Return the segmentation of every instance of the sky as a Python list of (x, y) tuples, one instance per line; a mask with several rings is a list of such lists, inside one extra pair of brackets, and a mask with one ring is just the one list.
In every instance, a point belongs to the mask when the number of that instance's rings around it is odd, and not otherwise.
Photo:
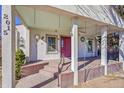
[(17, 16), (16, 15), (15, 20), (16, 25), (18, 25), (22, 24), (21, 19)]

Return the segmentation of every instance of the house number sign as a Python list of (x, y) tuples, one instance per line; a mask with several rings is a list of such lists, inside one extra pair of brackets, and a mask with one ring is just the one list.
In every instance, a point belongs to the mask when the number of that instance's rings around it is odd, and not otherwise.
[(3, 33), (4, 35), (8, 35), (8, 34), (10, 30), (10, 22), (8, 14), (3, 14), (3, 19), (5, 20), (4, 22), (5, 30), (4, 28)]

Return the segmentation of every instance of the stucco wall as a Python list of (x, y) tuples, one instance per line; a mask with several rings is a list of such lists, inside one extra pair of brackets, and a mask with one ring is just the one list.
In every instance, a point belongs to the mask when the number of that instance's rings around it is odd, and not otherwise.
[[(21, 48), (26, 55), (26, 49), (25, 51), (26, 45), (26, 34), (27, 30), (25, 26), (23, 25), (17, 25), (16, 28), (17, 29), (16, 32), (16, 37), (17, 35), (16, 39), (18, 39), (16, 41), (17, 45), (16, 43), (16, 48)], [(24, 47), (20, 47), (19, 42), (20, 42), (20, 38), (21, 36), (24, 40)]]
[[(43, 60), (47, 60), (58, 59), (60, 58), (60, 36), (69, 36), (71, 37), (70, 33), (71, 31), (72, 23), (72, 19), (70, 17), (47, 12), (37, 10), (36, 13), (35, 23), (34, 21), (27, 20), (28, 18), (27, 19), (26, 17), (26, 22), (31, 24), (30, 25), (28, 28), (28, 29), (24, 26), (23, 25), (19, 26), (17, 26), (20, 36), (22, 36), (24, 39), (25, 44), (25, 48), (22, 48), (24, 51), (27, 57), (31, 57), (29, 59), (29, 61)], [(91, 23), (87, 23), (87, 26), (86, 33), (82, 34), (83, 33), (79, 33), (78, 41), (79, 45), (79, 49), (78, 57), (88, 57), (95, 56), (95, 39), (91, 36), (96, 36), (93, 34), (97, 34), (95, 32), (96, 29), (95, 26)], [(47, 53), (47, 48), (46, 37), (47, 33), (49, 35), (56, 35), (58, 38), (57, 44), (58, 50), (56, 53)], [(92, 39), (93, 41), (93, 52), (88, 52), (88, 46), (87, 48), (88, 43), (88, 39)], [(19, 11), (23, 14), (21, 15), (29, 15), (31, 13), (32, 14), (33, 9), (29, 9), (27, 10), (27, 8), (23, 7), (24, 8), (22, 12), (21, 10)], [(85, 21), (81, 19), (80, 18), (77, 22), (78, 26), (84, 28), (80, 30), (84, 30), (85, 25)], [(80, 38), (83, 36), (86, 39), (85, 42), (81, 42)], [(40, 37), (40, 39), (37, 41), (36, 40), (36, 35), (39, 35)], [(24, 11), (30, 11), (29, 12), (29, 13), (25, 12), (24, 14)], [(18, 7), (19, 10), (21, 7)], [(31, 16), (32, 18), (30, 19), (33, 19), (33, 17)], [(41, 39), (43, 37), (45, 38)], [(92, 33), (93, 32), (95, 33)]]
[[(40, 60), (44, 60), (55, 59), (59, 59), (60, 57), (60, 40), (57, 40), (58, 45), (58, 49), (57, 53), (53, 53), (51, 54), (47, 53), (47, 47), (46, 38), (46, 34), (51, 35), (58, 35), (59, 38), (59, 35), (54, 32), (44, 31), (40, 30), (42, 31), (34, 30), (32, 28), (31, 33), (31, 40), (30, 38), (31, 42), (31, 48), (30, 52), (31, 54), (30, 59), (31, 61)], [(40, 36), (40, 38), (37, 42), (35, 36), (38, 35)], [(45, 37), (44, 38), (42, 41), (41, 37)]]
[[(96, 51), (95, 42), (95, 38), (93, 37), (87, 37), (89, 36), (86, 37), (85, 35), (79, 34), (79, 39), (78, 37), (79, 44), (79, 48), (78, 55), (79, 53), (78, 57), (91, 57), (96, 55)], [(93, 41), (93, 47), (92, 45), (93, 51), (92, 52), (88, 52), (88, 46), (87, 48), (88, 44), (88, 39), (92, 39)], [(85, 37), (85, 42), (81, 42), (80, 38), (83, 37), (81, 36)]]
[[(29, 60), (30, 62), (30, 32), (28, 28), (23, 25), (17, 25), (16, 28), (17, 29), (16, 32), (16, 49), (20, 48), (21, 49), (22, 49), (26, 56), (27, 63)], [(20, 47), (20, 43), (19, 45), (20, 41), (20, 37), (21, 37), (25, 40), (24, 41), (23, 45), (24, 43), (24, 47)]]
[[(55, 59), (59, 59), (60, 57), (60, 37), (61, 35), (70, 36), (69, 34), (69, 30), (68, 33), (64, 33), (64, 30), (62, 35), (58, 30), (57, 34), (55, 31), (51, 31), (37, 30), (33, 30), (32, 28), (31, 33), (31, 52), (30, 50), (31, 54), (31, 58), (32, 62), (34, 60), (44, 60)], [(88, 54), (88, 50), (87, 46), (88, 42), (87, 41), (88, 41), (88, 37), (86, 37), (86, 41), (85, 43), (83, 42), (81, 42), (80, 37), (84, 35), (79, 35), (78, 42), (79, 40), (79, 57), (88, 57), (95, 56), (95, 43), (94, 38), (89, 37), (91, 38), (89, 39), (93, 39), (93, 52), (89, 52)], [(58, 49), (57, 53), (47, 53), (47, 48), (46, 37), (47, 33), (49, 35), (55, 35), (59, 38), (57, 44), (58, 42)], [(38, 35), (41, 37), (39, 38), (44, 37), (43, 41), (42, 39), (38, 40), (38, 42), (36, 42), (35, 36)]]
[[(30, 54), (30, 61), (42, 60), (46, 60), (59, 59), (60, 57), (60, 36), (70, 36), (70, 31), (65, 31), (67, 30), (63, 31), (65, 30), (61, 31), (46, 30), (40, 29), (41, 30), (37, 29), (30, 29), (29, 34), (30, 32), (30, 48), (29, 50)], [(95, 56), (96, 51), (95, 48), (96, 50), (95, 45), (95, 38), (93, 37), (86, 36), (83, 34), (79, 34), (78, 40), (79, 42), (78, 48), (79, 47), (78, 57), (90, 57)], [(47, 46), (46, 39), (46, 35), (56, 35), (58, 38), (57, 43), (58, 45), (57, 44), (58, 49), (57, 53), (47, 53)], [(21, 26), (17, 26), (19, 33), (19, 35), (23, 37), (25, 41), (23, 42), (25, 42), (25, 48), (20, 48), (23, 49), (25, 54), (27, 55), (27, 46), (29, 49), (29, 45), (28, 47), (26, 44), (28, 43), (27, 39), (27, 35), (26, 31), (28, 31), (28, 29), (27, 29), (23, 26), (19, 25)], [(87, 48), (88, 43), (88, 39), (92, 39), (93, 41), (93, 52), (88, 52), (88, 46)], [(85, 42), (81, 42), (80, 38), (83, 37), (81, 36), (85, 37)], [(40, 39), (37, 42), (36, 39), (36, 35), (39, 35), (40, 36)], [(44, 37), (43, 40), (41, 38), (43, 37)]]

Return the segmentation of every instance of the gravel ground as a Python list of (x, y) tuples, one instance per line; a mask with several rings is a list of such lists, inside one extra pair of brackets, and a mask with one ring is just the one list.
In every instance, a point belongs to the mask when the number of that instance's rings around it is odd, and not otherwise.
[(93, 80), (88, 81), (85, 83), (83, 83), (76, 87), (79, 88), (124, 88), (124, 72), (117, 72), (119, 73), (112, 74), (105, 76), (97, 78)]

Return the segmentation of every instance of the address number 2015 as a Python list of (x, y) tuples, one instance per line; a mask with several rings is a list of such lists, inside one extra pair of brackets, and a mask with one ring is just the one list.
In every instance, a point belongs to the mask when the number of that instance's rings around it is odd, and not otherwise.
[(3, 34), (6, 35), (8, 35), (8, 33), (10, 30), (10, 22), (9, 18), (7, 14), (5, 14), (4, 13), (3, 18), (5, 21), (3, 22), (5, 22), (4, 26), (5, 24), (5, 29), (3, 30)]

